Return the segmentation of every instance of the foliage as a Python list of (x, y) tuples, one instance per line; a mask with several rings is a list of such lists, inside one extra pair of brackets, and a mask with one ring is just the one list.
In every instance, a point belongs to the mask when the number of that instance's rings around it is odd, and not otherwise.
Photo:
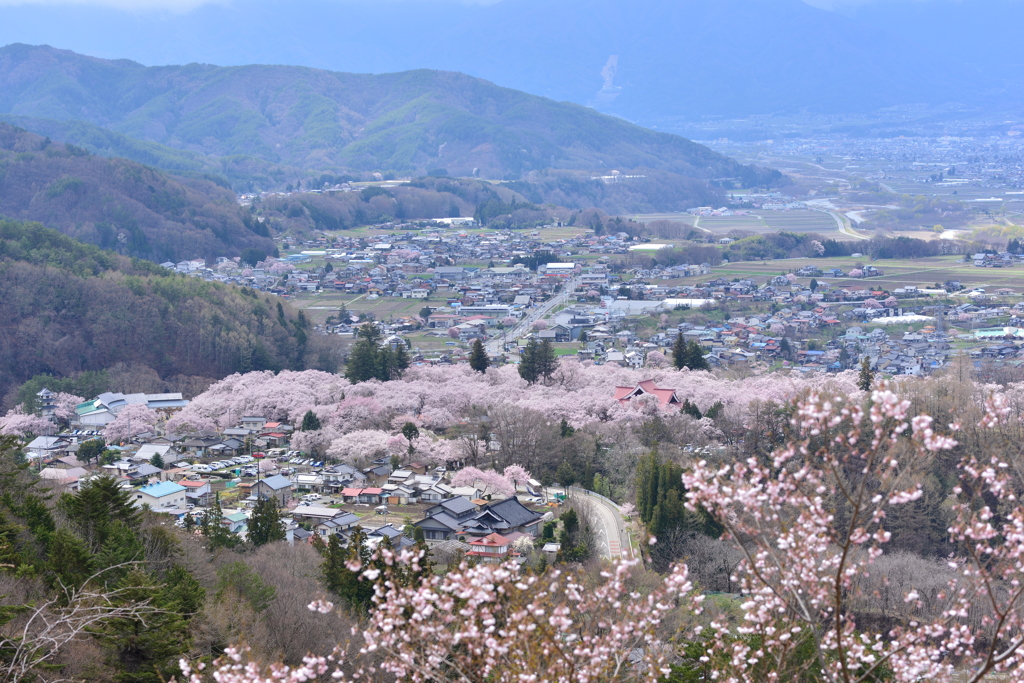
[[(337, 343), (296, 327), (297, 315), (286, 309), (283, 325), (273, 322), (270, 300), (243, 296), (244, 290), (176, 275), (155, 266), (82, 245), (40, 225), (0, 220), (0, 277), (5, 293), (0, 309), (7, 334), (0, 371), (0, 392), (4, 393), (32, 378), (31, 388), (51, 385), (51, 389), (90, 397), (108, 389), (98, 372), (126, 360), (154, 369), (159, 376), (215, 377), (254, 370), (317, 367), (335, 369)], [(62, 353), (44, 352), (59, 347)], [(18, 395), (35, 393), (27, 389)]]
[(42, 137), (0, 122), (0, 160), (6, 172), (0, 175), (0, 214), (39, 221), (75, 239), (129, 256), (160, 262), (188, 258), (238, 255), (243, 248), (259, 247), (268, 252), (274, 248), (270, 240), (251, 231), (249, 217), (241, 211), (232, 193), (208, 181), (176, 178), (129, 160), (77, 155), (58, 142), (41, 150)]
[(357, 333), (358, 339), (351, 349), (346, 367), (345, 377), (354, 383), (365, 382), (372, 379), (384, 381), (401, 377), (402, 373), (409, 367), (410, 361), (404, 344), (399, 343), (393, 348), (388, 344), (382, 344), (378, 328), (373, 323), (366, 323), (359, 327)]
[(481, 340), (478, 337), (473, 343), (469, 359), (469, 365), (475, 372), (485, 373), (490, 364), (490, 360)]
[(281, 521), (281, 516), (276, 497), (259, 497), (253, 509), (248, 522), (248, 539), (256, 548), (271, 542), (285, 540), (286, 534)]

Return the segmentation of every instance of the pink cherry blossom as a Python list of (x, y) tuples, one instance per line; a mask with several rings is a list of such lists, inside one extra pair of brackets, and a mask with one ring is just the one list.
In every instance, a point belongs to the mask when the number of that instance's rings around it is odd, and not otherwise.
[(157, 412), (148, 408), (145, 403), (127, 405), (119, 411), (114, 420), (106, 425), (104, 429), (104, 437), (108, 443), (115, 443), (128, 440), (142, 433), (152, 431), (160, 418)]

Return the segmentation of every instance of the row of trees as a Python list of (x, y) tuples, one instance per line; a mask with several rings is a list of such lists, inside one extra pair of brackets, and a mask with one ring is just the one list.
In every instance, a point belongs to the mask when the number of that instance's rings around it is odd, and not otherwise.
[(400, 342), (394, 345), (382, 343), (380, 331), (373, 323), (367, 323), (360, 326), (357, 331), (357, 340), (351, 349), (346, 367), (345, 377), (354, 383), (363, 382), (373, 379), (384, 381), (400, 378), (403, 372), (409, 367), (410, 363), (406, 345)]

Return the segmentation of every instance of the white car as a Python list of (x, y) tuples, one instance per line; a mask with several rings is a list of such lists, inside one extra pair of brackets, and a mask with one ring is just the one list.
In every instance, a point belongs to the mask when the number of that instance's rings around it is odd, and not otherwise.
[(311, 493), (302, 496), (302, 500), (307, 501), (316, 501), (322, 498), (321, 494)]
[(212, 471), (211, 466), (204, 464), (195, 464), (190, 467), (191, 471), (208, 473)]

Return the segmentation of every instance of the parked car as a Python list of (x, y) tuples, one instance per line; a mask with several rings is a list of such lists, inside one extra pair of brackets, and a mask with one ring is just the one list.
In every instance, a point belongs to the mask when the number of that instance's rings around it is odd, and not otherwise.
[(302, 496), (302, 500), (307, 501), (316, 501), (321, 499), (323, 497), (319, 494), (315, 493), (311, 493)]

